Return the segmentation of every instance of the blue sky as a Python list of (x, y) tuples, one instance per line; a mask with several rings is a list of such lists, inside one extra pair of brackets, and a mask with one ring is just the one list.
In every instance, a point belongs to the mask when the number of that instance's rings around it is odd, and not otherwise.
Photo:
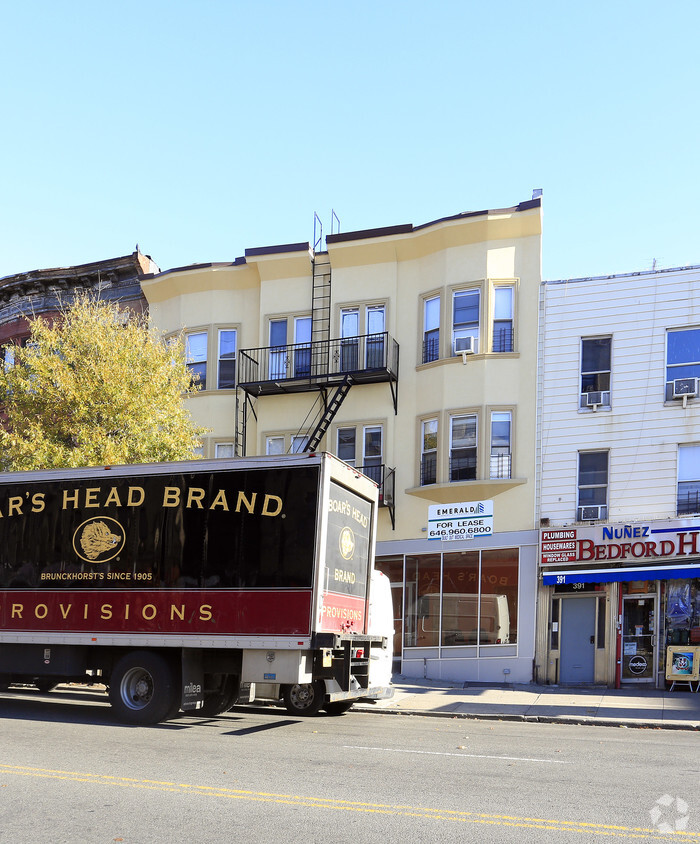
[(623, 272), (700, 263), (700, 144), (698, 35), (700, 2), (565, 2), (358, 2), (350, 3), (182, 1), (54, 2), (0, 0), (0, 76), (1, 134), (0, 276), (109, 258), (131, 252), (136, 243), (163, 269), (192, 263), (232, 260), (249, 247), (312, 240), (314, 211), (328, 234), (332, 208), (341, 220), (341, 231), (428, 221), (455, 213), (514, 205), (544, 189), (543, 276), (552, 279)]

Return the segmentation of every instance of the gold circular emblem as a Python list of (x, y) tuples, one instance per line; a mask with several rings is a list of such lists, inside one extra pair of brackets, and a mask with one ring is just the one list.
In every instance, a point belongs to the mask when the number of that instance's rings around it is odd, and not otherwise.
[(340, 552), (344, 559), (349, 560), (353, 558), (355, 547), (355, 540), (353, 532), (349, 527), (344, 527), (341, 532), (339, 540)]
[(120, 523), (109, 517), (98, 516), (87, 520), (80, 525), (76, 530), (73, 537), (73, 548), (79, 557), (89, 563), (103, 563), (113, 559), (121, 552), (125, 543), (125, 533)]

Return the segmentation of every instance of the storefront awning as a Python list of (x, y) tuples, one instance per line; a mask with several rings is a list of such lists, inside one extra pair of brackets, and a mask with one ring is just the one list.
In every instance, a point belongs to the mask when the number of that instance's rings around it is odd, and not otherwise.
[(569, 570), (543, 573), (543, 585), (554, 585), (584, 583), (602, 583), (611, 582), (678, 579), (700, 577), (700, 560), (688, 565), (650, 566), (627, 568), (604, 568)]

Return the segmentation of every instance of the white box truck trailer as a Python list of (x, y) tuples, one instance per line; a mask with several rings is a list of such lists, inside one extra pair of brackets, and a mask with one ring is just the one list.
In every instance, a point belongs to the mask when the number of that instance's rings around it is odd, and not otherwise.
[(168, 719), (182, 710), (214, 715), (232, 708), (242, 683), (278, 683), (290, 711), (310, 716), (323, 708), (338, 712), (355, 698), (388, 696), (389, 688), (369, 685), (372, 655), (391, 647), (390, 637), (370, 632), (369, 615), (376, 523), (377, 487), (370, 479), (328, 453), (0, 474), (0, 687), (32, 683), (45, 690), (60, 682), (104, 683), (117, 716), (128, 723), (149, 724)]

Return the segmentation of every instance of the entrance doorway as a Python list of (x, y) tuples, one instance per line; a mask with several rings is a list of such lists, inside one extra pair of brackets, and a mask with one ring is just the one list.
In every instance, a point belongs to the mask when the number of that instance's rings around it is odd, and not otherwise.
[(656, 653), (656, 595), (625, 595), (622, 601), (622, 653), (621, 682), (627, 684), (649, 684), (655, 682)]
[(594, 683), (595, 669), (596, 597), (578, 597), (561, 599), (561, 622), (559, 680), (560, 684), (584, 685)]

